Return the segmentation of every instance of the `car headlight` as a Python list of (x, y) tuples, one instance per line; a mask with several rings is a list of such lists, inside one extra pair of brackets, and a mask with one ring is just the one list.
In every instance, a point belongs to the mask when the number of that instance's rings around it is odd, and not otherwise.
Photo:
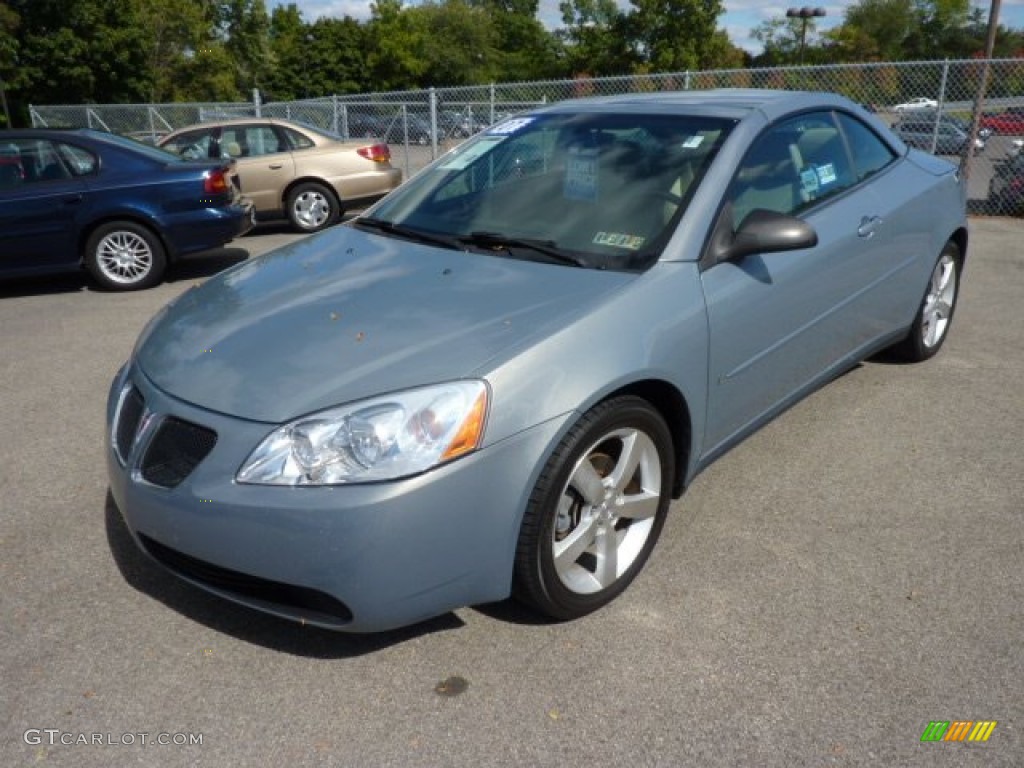
[(475, 450), (481, 443), (488, 402), (488, 390), (483, 381), (454, 382), (405, 391), (319, 412), (282, 426), (266, 437), (245, 462), (237, 474), (239, 483), (275, 485), (330, 485), (389, 480), (417, 474)]

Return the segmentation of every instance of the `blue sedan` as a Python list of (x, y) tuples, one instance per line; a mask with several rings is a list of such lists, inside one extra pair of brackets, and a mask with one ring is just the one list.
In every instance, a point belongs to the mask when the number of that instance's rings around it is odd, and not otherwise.
[(237, 267), (186, 293), (154, 317), (109, 391), (107, 460), (111, 491), (136, 542), (152, 559), (201, 588), (272, 614), (339, 630), (371, 632), (407, 624), (462, 606), (514, 596), (556, 621), (579, 617), (616, 599), (638, 574), (654, 548), (670, 505), (701, 470), (753, 431), (840, 372), (883, 349), (912, 362), (936, 355), (949, 332), (968, 244), (964, 188), (954, 165), (904, 145), (879, 120), (848, 100), (830, 94), (740, 90), (636, 95), (561, 103), (506, 120), (456, 148), (354, 221)]
[(38, 275), (86, 268), (98, 284), (109, 291), (148, 288), (161, 280), (168, 262), (182, 255), (218, 247), (247, 231), (252, 225), (252, 204), (238, 193), (231, 164), (220, 161), (189, 162), (158, 149), (114, 135), (86, 129), (68, 130), (31, 129), (0, 132), (0, 277)]

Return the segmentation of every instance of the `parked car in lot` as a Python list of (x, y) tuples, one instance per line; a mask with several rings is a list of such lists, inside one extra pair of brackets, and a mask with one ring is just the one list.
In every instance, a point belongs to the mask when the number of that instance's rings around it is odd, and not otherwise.
[(777, 91), (711, 91), (633, 95), (558, 103), (500, 123), (449, 152), (368, 211), (340, 227), (238, 266), (193, 289), (152, 321), (110, 387), (106, 455), (111, 492), (137, 544), (152, 558), (191, 583), (239, 603), (308, 623), (346, 631), (381, 630), (512, 595), (554, 619), (572, 619), (599, 608), (623, 593), (651, 555), (672, 501), (712, 461), (811, 391), (883, 348), (911, 362), (936, 355), (950, 331), (968, 239), (964, 190), (954, 164), (907, 146), (874, 117), (841, 96)]
[(425, 145), (430, 144), (436, 133), (437, 141), (442, 141), (448, 133), (441, 125), (436, 132), (432, 130), (429, 119), (417, 113), (405, 112), (407, 113), (396, 112), (387, 116), (350, 113), (345, 121), (349, 137), (379, 138), (392, 144), (412, 144)]
[(247, 231), (252, 225), (252, 203), (241, 196), (235, 183), (232, 162), (218, 159), (189, 161), (129, 139), (88, 129), (68, 130), (33, 129), (0, 131), (0, 276), (25, 276), (86, 268), (97, 283), (110, 290), (142, 289), (160, 282), (168, 262), (182, 255), (218, 247)]
[(257, 215), (262, 218), (287, 217), (296, 229), (307, 232), (319, 231), (338, 221), (344, 210), (376, 201), (401, 183), (402, 171), (390, 165), (390, 149), (385, 143), (347, 142), (311, 127), (288, 121), (264, 118), (243, 118), (225, 120), (179, 129), (159, 141), (162, 148), (188, 158), (227, 156), (235, 160), (242, 191), (254, 202)]
[[(908, 145), (931, 152), (934, 145), (935, 155), (962, 155), (970, 140), (970, 127), (957, 119), (944, 115), (922, 112), (904, 117), (892, 127), (893, 131)], [(974, 142), (974, 154), (982, 151), (986, 145), (986, 134), (979, 133)]]
[(916, 97), (906, 102), (892, 106), (893, 111), (898, 112), (913, 111), (917, 110), (930, 109), (934, 110), (938, 108), (938, 102), (933, 99), (925, 97)]
[(1024, 135), (1024, 107), (1010, 107), (1001, 112), (985, 114), (980, 118), (980, 125), (994, 132), (1005, 135)]
[(997, 214), (1010, 215), (1019, 215), (1024, 213), (1024, 156), (1018, 152), (1002, 163), (993, 166), (993, 173), (989, 183), (989, 191), (987, 211)]

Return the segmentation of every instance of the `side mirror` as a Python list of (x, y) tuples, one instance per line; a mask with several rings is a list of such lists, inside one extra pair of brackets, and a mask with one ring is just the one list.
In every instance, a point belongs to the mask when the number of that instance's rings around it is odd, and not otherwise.
[(751, 254), (780, 252), (814, 247), (818, 242), (817, 232), (806, 222), (793, 216), (756, 208), (746, 216), (735, 233), (731, 231), (731, 205), (722, 212), (712, 243), (712, 253), (715, 263), (731, 260), (737, 260)]

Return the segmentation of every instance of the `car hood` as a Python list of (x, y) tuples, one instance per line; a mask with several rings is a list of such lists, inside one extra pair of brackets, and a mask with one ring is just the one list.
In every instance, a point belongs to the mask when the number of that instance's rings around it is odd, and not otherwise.
[(343, 227), (336, 228), (245, 263), (191, 289), (162, 310), (141, 335), (135, 354), (136, 364), (155, 385), (171, 395), (204, 408), (251, 420), (280, 423), (327, 407), (409, 387), (478, 375), (493, 359), (555, 331), (634, 278), (631, 274), (575, 268), (423, 246)]

